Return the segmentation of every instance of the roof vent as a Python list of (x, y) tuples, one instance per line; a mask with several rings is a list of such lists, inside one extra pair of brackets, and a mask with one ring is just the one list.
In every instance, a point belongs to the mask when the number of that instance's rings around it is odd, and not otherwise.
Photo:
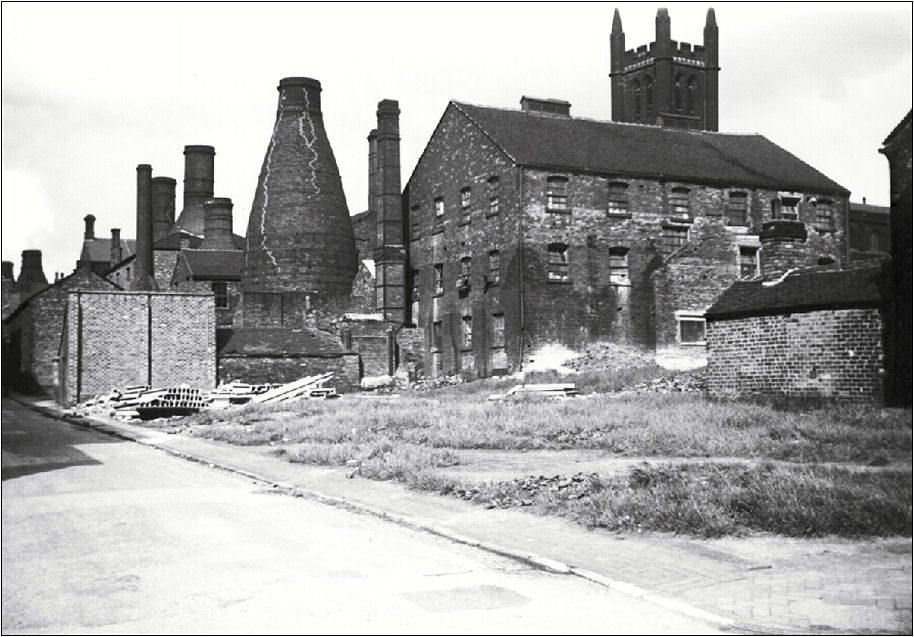
[(539, 98), (523, 96), (520, 102), (524, 112), (536, 114), (566, 117), (570, 117), (570, 109), (571, 105), (568, 101), (548, 98)]

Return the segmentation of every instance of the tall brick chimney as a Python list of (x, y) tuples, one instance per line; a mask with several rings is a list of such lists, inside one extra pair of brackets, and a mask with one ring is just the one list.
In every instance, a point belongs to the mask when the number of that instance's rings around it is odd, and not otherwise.
[(763, 223), (760, 235), (761, 250), (760, 255), (760, 268), (763, 281), (768, 282), (778, 279), (788, 270), (805, 266), (808, 262), (808, 252), (805, 245), (807, 238), (806, 226), (801, 221), (785, 219), (775, 219)]
[(405, 271), (406, 253), (404, 243), (400, 175), (400, 162), (399, 109), (397, 101), (386, 99), (379, 102), (377, 110), (376, 159), (376, 205), (377, 242), (374, 255), (376, 267), (376, 307), (384, 316), (385, 320), (400, 323), (405, 322)]
[(279, 98), (275, 124), (259, 177), (247, 228), (247, 245), (242, 281), (244, 291), (301, 292), (329, 296), (350, 294), (358, 263), (353, 230), (336, 161), (325, 130), (321, 109), (321, 84), (315, 79), (299, 77), (281, 79), (278, 87)]
[(164, 176), (152, 177), (151, 189), (152, 189), (153, 236), (155, 242), (169, 235), (171, 229), (175, 222), (176, 188), (176, 179)]
[(208, 200), (213, 198), (214, 190), (214, 161), (215, 151), (212, 146), (204, 145), (189, 145), (184, 148), (185, 164), (183, 201), (183, 209), (175, 224), (175, 229), (183, 229), (194, 234), (202, 236), (205, 228), (205, 214), (203, 204)]
[(153, 235), (152, 200), (152, 167), (147, 164), (139, 164), (137, 170), (136, 247), (136, 255), (134, 267), (134, 274), (130, 286), (130, 290), (141, 291), (156, 290), (154, 276)]
[(205, 224), (204, 239), (199, 248), (205, 250), (236, 250), (233, 234), (233, 220), (232, 216), (233, 204), (231, 198), (214, 198), (204, 202), (205, 216)]
[(368, 136), (369, 147), (368, 162), (368, 212), (376, 212), (377, 208), (377, 129), (372, 129)]
[(96, 217), (90, 213), (84, 217), (85, 226), (84, 233), (84, 240), (95, 240), (95, 232), (94, 228)]
[(48, 286), (48, 281), (43, 271), (42, 260), (42, 252), (39, 250), (24, 250), (22, 253), (22, 263), (19, 278), (17, 282), (17, 287), (23, 296), (23, 298)]
[(111, 231), (110, 258), (110, 264), (112, 267), (119, 263), (123, 258), (123, 254), (120, 233), (120, 229), (116, 228), (112, 228)]

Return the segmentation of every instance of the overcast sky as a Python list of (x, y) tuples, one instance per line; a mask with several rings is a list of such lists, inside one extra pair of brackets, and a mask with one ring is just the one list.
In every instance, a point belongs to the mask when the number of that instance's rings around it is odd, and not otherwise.
[[(620, 9), (628, 49), (653, 41), (656, 5), (615, 3), (507, 4), (20, 4), (2, 4), (2, 259), (14, 261), (17, 277), (23, 249), (43, 249), (45, 273), (71, 272), (80, 251), (84, 215), (97, 215), (96, 234), (109, 237), (111, 227), (123, 228), (123, 236), (135, 237), (135, 166), (149, 162), (155, 174), (177, 178), (180, 213), (184, 145), (207, 144), (216, 147), (215, 195), (234, 199), (234, 232), (244, 234), (260, 168), (274, 121), (279, 78), (306, 75), (321, 80), (324, 121), (338, 162), (351, 215), (367, 208), (367, 134), (375, 125), (375, 107), (380, 98), (398, 99), (401, 107), (402, 177), (404, 185), (449, 99), (516, 109), (523, 94), (569, 100), (573, 115), (610, 120), (609, 34), (614, 6)], [(715, 4), (720, 34), (720, 131), (763, 134), (850, 190), (854, 201), (888, 205), (888, 167), (877, 148), (912, 105), (912, 4)], [(667, 3), (674, 40), (701, 43), (707, 5)]]

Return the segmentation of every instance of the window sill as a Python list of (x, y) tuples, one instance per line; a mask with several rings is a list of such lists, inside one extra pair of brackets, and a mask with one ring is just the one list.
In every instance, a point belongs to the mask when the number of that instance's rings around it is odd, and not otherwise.
[(463, 218), (458, 221), (458, 226), (465, 226), (470, 225), (471, 220), (469, 219), (471, 218)]
[(460, 351), (462, 354), (471, 353), (474, 351), (472, 347), (463, 347), (465, 348), (461, 348)]
[(702, 341), (700, 342), (693, 342), (683, 343), (681, 342), (678, 344), (682, 347), (687, 348), (695, 347), (696, 348), (702, 347), (702, 348), (706, 346), (706, 341)]

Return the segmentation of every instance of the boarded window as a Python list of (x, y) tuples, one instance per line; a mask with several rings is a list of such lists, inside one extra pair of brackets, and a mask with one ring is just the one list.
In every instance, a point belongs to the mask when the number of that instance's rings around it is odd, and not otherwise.
[(739, 251), (739, 256), (740, 278), (749, 278), (757, 276), (759, 272), (758, 248), (753, 246), (740, 246)]
[(559, 176), (547, 177), (547, 210), (552, 211), (565, 211), (568, 209), (567, 200), (567, 178)]
[(689, 218), (690, 212), (690, 189), (683, 187), (674, 187), (671, 192), (669, 200), (670, 206), (670, 212), (673, 217), (680, 218)]
[(609, 251), (610, 283), (614, 285), (630, 285), (629, 275), (628, 254), (628, 249), (624, 247), (611, 247)]
[(500, 254), (498, 250), (493, 250), (489, 252), (489, 273), (488, 282), (492, 284), (500, 282)]
[(548, 245), (547, 277), (549, 281), (562, 282), (569, 280), (568, 246), (561, 243), (553, 243)]
[(227, 284), (226, 282), (219, 282), (217, 281), (212, 283), (212, 289), (215, 296), (215, 308), (229, 308)]
[(492, 316), (492, 326), (493, 334), (492, 347), (504, 347), (505, 343), (505, 328), (504, 313), (494, 313)]
[(744, 225), (748, 223), (748, 202), (747, 193), (743, 192), (729, 192), (727, 215), (729, 223), (735, 225)]
[(609, 182), (608, 212), (614, 214), (627, 214), (629, 205), (628, 194), (628, 184), (624, 182)]
[(463, 339), (463, 349), (472, 349), (472, 317), (468, 315), (462, 317)]

